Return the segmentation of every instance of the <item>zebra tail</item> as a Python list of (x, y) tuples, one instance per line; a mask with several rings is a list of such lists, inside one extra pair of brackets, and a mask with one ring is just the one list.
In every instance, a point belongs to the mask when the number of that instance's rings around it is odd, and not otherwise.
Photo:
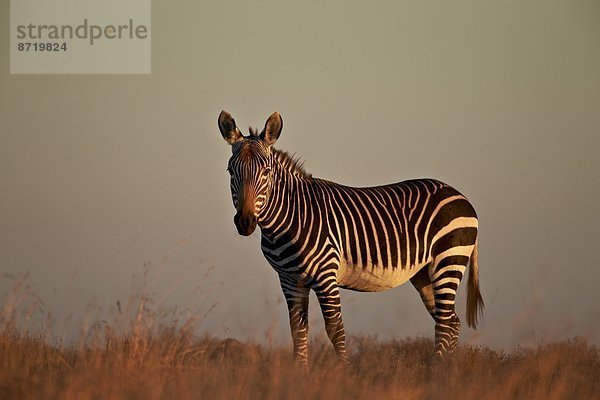
[(479, 274), (478, 251), (478, 240), (476, 240), (470, 261), (470, 267), (468, 279), (467, 298), (467, 322), (469, 327), (476, 329), (478, 321), (483, 314), (484, 302), (479, 289)]

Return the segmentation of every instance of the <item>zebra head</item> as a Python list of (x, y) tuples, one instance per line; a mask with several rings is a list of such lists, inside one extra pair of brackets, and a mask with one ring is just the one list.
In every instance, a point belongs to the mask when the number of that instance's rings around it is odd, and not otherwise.
[(273, 187), (273, 176), (272, 171), (274, 164), (274, 157), (271, 151), (271, 147), (279, 137), (283, 127), (283, 120), (278, 112), (273, 113), (267, 120), (264, 128), (260, 134), (250, 129), (249, 136), (243, 136), (229, 112), (222, 111), (218, 120), (219, 129), (223, 137), (232, 147), (232, 155), (229, 160), (227, 170), (231, 176), (230, 184), (233, 203), (237, 211), (234, 218), (234, 223), (240, 235), (249, 236), (254, 232), (258, 221), (258, 215), (265, 205)]

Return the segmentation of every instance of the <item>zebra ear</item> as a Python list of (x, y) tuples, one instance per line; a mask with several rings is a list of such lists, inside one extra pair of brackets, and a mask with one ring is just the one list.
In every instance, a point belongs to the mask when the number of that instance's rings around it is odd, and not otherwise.
[(274, 112), (267, 120), (265, 126), (260, 135), (260, 138), (264, 141), (270, 146), (274, 144), (280, 135), (283, 128), (283, 121), (281, 116), (278, 112)]
[(224, 139), (231, 145), (243, 139), (243, 136), (237, 127), (235, 121), (231, 115), (227, 111), (222, 111), (219, 116), (218, 121), (218, 125), (221, 133)]

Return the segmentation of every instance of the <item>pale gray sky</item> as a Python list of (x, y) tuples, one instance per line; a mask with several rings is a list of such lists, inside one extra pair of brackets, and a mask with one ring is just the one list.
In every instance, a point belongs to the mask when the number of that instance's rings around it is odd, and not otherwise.
[[(9, 76), (8, 29), (4, 29), (0, 45), (0, 214), (0, 273), (31, 272), (31, 286), (58, 321), (70, 321), (64, 331), (74, 330), (92, 296), (106, 309), (132, 291), (132, 275), (142, 276), (145, 261), (157, 279), (153, 289), (166, 307), (217, 306), (201, 326), (206, 332), (262, 341), (270, 328), (278, 341), (289, 342), (287, 314), (276, 276), (260, 253), (258, 233), (247, 239), (236, 235), (225, 164), (231, 151), (218, 132), (216, 120), (222, 108), (232, 113), (240, 127), (261, 126), (272, 111), (280, 111), (286, 123), (277, 147), (302, 155), (313, 175), (352, 185), (372, 185), (419, 177), (434, 177), (452, 184), (469, 197), (481, 217), (480, 274), (487, 309), (479, 334), (465, 328), (463, 340), (497, 346), (582, 335), (600, 344), (597, 253), (600, 194), (600, 5), (596, 1), (420, 2), (300, 2), (152, 2), (152, 74), (148, 76)], [(379, 294), (343, 293), (343, 310), (348, 333), (399, 337), (433, 333), (433, 324), (410, 284)], [(311, 334), (323, 335), (321, 319), (313, 300)], [(9, 24), (9, 1), (0, 2), (1, 26)], [(11, 281), (0, 277), (0, 297), (10, 289)], [(464, 311), (465, 296), (457, 300)]]

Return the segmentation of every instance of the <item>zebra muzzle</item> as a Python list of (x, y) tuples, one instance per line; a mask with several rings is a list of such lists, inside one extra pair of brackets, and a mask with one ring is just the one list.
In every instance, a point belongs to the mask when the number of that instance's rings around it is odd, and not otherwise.
[(257, 217), (253, 214), (248, 213), (244, 213), (239, 211), (235, 214), (234, 219), (234, 223), (240, 235), (247, 236), (251, 235), (254, 231), (256, 227), (257, 223)]

